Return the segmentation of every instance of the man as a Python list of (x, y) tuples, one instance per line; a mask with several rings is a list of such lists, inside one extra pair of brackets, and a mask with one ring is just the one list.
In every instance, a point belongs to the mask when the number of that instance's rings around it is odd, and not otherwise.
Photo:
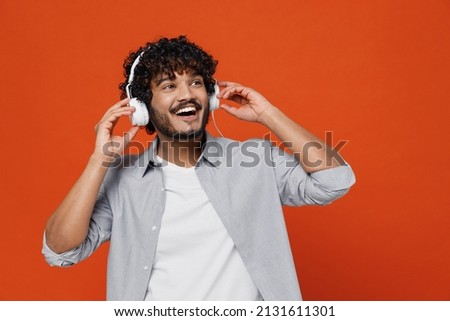
[[(238, 108), (222, 104), (224, 110), (242, 120), (260, 123), (277, 135), (291, 150), (295, 156), (284, 152), (261, 139), (239, 142), (211, 137), (204, 129), (209, 115), (208, 100), (214, 93), (214, 74), (217, 62), (195, 44), (182, 36), (172, 39), (163, 38), (132, 53), (125, 63), (125, 74), (129, 80), (132, 63), (139, 57), (132, 83), (132, 94), (147, 105), (150, 116), (147, 132), (158, 134), (150, 147), (140, 155), (118, 156), (140, 128), (134, 126), (122, 137), (113, 135), (114, 126), (120, 117), (131, 115), (136, 109), (129, 106), (129, 99), (123, 99), (110, 108), (97, 125), (95, 148), (82, 175), (48, 221), (45, 232), (43, 253), (50, 265), (69, 266), (89, 257), (102, 243), (110, 240), (107, 295), (108, 300), (300, 300), (301, 296), (283, 216), (282, 205), (327, 204), (346, 193), (355, 180), (351, 168), (316, 137), (293, 121), (255, 90), (229, 81), (218, 82), (222, 89), (216, 97), (238, 103)], [(315, 148), (308, 148), (308, 155), (300, 154), (307, 144)], [(124, 96), (128, 80), (120, 85)]]

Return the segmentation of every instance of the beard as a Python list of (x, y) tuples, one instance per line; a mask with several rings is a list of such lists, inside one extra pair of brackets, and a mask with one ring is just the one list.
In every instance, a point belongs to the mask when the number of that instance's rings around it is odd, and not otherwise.
[[(209, 114), (209, 102), (207, 107), (204, 111), (203, 108), (197, 108), (197, 112), (203, 113), (203, 117), (201, 126), (198, 130), (178, 131), (174, 128), (169, 119), (168, 115), (158, 111), (152, 106), (150, 106), (149, 111), (150, 120), (157, 131), (163, 135), (167, 137), (171, 137), (175, 141), (183, 142), (194, 141), (202, 138), (205, 131), (205, 128), (208, 122)], [(189, 101), (199, 107), (199, 104), (196, 102)], [(178, 105), (176, 108), (177, 109), (181, 108)]]

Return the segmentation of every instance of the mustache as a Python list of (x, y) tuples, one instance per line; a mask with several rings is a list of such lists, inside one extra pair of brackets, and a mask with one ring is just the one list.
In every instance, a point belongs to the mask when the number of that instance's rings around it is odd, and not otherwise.
[(186, 107), (190, 105), (195, 107), (197, 112), (198, 111), (202, 109), (201, 103), (200, 105), (195, 99), (190, 99), (190, 100), (183, 102), (182, 102), (176, 106), (172, 107), (169, 111), (170, 113), (174, 114), (181, 109)]

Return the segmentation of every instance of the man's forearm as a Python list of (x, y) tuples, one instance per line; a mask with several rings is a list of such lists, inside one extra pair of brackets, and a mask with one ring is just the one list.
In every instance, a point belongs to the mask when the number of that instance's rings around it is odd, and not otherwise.
[(313, 172), (329, 168), (336, 167), (343, 165), (343, 161), (333, 157), (333, 153), (329, 152), (331, 147), (326, 145), (324, 142), (308, 131), (296, 123), (276, 107), (274, 107), (265, 109), (264, 113), (259, 116), (259, 122), (261, 123), (271, 130), (297, 157), (300, 155), (300, 163), (306, 172)]
[(78, 180), (71, 189), (60, 205), (49, 219), (46, 226), (46, 241), (49, 248), (56, 253), (61, 253), (79, 246), (86, 238), (92, 213), (100, 187), (107, 171), (107, 167), (104, 164), (104, 160), (100, 157), (93, 156), (91, 156), (85, 169)]

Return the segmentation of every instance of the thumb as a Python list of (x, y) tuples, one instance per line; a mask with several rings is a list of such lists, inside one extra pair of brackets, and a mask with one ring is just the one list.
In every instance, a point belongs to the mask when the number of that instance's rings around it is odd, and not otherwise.
[(130, 141), (135, 137), (137, 133), (140, 129), (140, 127), (138, 126), (133, 126), (129, 131), (124, 134), (124, 145), (127, 146)]
[(234, 116), (236, 116), (237, 108), (229, 106), (230, 105), (225, 104), (221, 104), (220, 107), (230, 114)]

